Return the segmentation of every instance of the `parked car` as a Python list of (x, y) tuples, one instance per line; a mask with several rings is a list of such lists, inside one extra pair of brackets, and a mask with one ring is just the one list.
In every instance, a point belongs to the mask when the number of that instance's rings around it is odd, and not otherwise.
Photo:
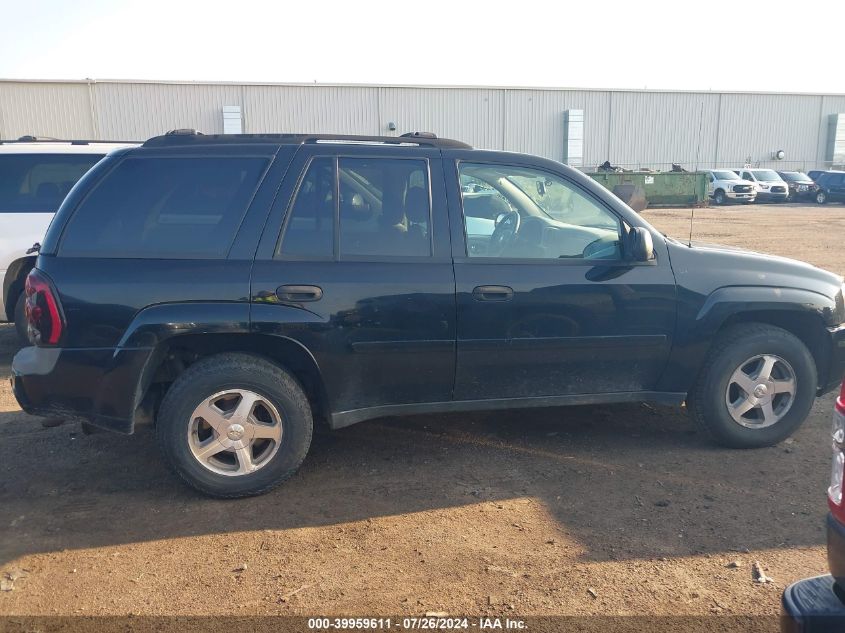
[(741, 178), (733, 171), (726, 169), (714, 169), (708, 171), (708, 195), (716, 205), (722, 205), (732, 201), (739, 201), (750, 203), (755, 201), (757, 193), (755, 183)]
[(843, 472), (845, 468), (845, 382), (843, 382), (834, 409), (832, 435), (833, 459), (831, 481), (828, 491), (828, 501), (829, 511), (826, 522), (827, 534), (827, 557), (830, 574), (805, 579), (788, 586), (782, 595), (782, 608), (786, 617), (782, 618), (782, 632), (787, 633), (838, 633), (845, 630), (845, 501), (843, 497)]
[(768, 169), (736, 169), (735, 172), (742, 178), (755, 183), (758, 201), (784, 202), (788, 199), (789, 193), (787, 183), (774, 170)]
[(79, 178), (110, 151), (127, 145), (89, 141), (62, 141), (26, 136), (14, 141), (0, 141), (0, 233), (4, 237), (0, 243), (0, 279), (2, 286), (0, 297), (0, 321), (14, 321), (22, 340), (26, 341), (26, 321), (23, 314), (24, 302), (23, 292), (25, 279), (35, 262), (35, 255), (26, 253), (34, 243), (41, 241), (53, 215), (66, 194)]
[(827, 171), (818, 176), (815, 199), (818, 204), (823, 204), (834, 201), (845, 201), (845, 172), (841, 171)]
[(788, 200), (792, 201), (804, 199), (815, 199), (815, 195), (818, 187), (814, 181), (806, 174), (796, 171), (777, 171), (778, 175), (787, 183), (788, 189)]
[(187, 483), (214, 497), (237, 497), (265, 492), (293, 474), (307, 455), (315, 419), (335, 429), (377, 417), (439, 412), (637, 401), (688, 404), (694, 419), (722, 445), (747, 448), (773, 445), (801, 426), (816, 396), (835, 387), (845, 372), (845, 307), (841, 277), (806, 264), (725, 247), (680, 243), (662, 234), (603, 187), (573, 168), (536, 156), (474, 149), (460, 142), (423, 135), (400, 137), (277, 135), (205, 136), (180, 132), (150, 139), (141, 147), (115, 151), (82, 178), (61, 205), (27, 280), (27, 312), (32, 346), (20, 350), (13, 360), (13, 390), (26, 412), (75, 419), (113, 431), (131, 434), (137, 423), (152, 420), (165, 458)]

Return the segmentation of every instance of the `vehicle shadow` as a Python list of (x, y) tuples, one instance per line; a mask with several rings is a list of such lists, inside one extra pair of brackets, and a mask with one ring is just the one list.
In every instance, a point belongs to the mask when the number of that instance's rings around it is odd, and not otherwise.
[(159, 459), (152, 430), (144, 427), (133, 437), (109, 434), (83, 435), (76, 424), (44, 429), (37, 419), (17, 411), (0, 414), (0, 565), (26, 554), (227, 532), (314, 527), (480, 504), (496, 505), (517, 498), (533, 498), (557, 521), (560, 531), (583, 544), (583, 559), (613, 560), (820, 544), (827, 454), (814, 448), (826, 445), (828, 403), (821, 403), (793, 446), (749, 451), (714, 449), (680, 410), (638, 404), (429, 416), (379, 420), (316, 436), (310, 453), (299, 473), (275, 491), (259, 498), (225, 501), (207, 499), (185, 487)]

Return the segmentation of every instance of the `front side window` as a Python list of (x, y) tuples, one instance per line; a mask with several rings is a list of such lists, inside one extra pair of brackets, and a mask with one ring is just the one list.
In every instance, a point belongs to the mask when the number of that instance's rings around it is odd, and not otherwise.
[(269, 161), (262, 158), (187, 158), (127, 158), (110, 171), (75, 211), (65, 228), (60, 247), (62, 256), (130, 258), (224, 258)]
[(0, 213), (43, 212), (54, 213), (74, 184), (95, 164), (103, 158), (102, 154), (34, 154), (0, 154)]
[[(621, 255), (620, 243), (622, 228), (620, 219), (595, 199), (558, 176), (543, 171), (520, 167), (494, 164), (461, 163), (459, 167), (467, 242), (469, 256), (540, 259), (580, 258), (593, 259), (619, 259)], [(471, 190), (463, 183), (480, 183)]]

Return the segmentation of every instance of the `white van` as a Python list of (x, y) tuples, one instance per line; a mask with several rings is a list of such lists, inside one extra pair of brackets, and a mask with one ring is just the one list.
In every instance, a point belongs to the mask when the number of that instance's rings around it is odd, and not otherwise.
[(133, 145), (126, 143), (83, 141), (64, 141), (24, 136), (17, 140), (0, 142), (0, 278), (2, 285), (0, 296), (0, 321), (14, 321), (20, 336), (26, 339), (26, 325), (23, 313), (23, 294), (25, 278), (34, 264), (36, 255), (27, 251), (42, 240), (50, 221), (69, 190), (89, 169), (112, 150)]
[(789, 192), (788, 185), (776, 171), (770, 169), (752, 168), (743, 168), (734, 170), (742, 179), (750, 181), (754, 183), (756, 189), (758, 201), (786, 202), (789, 196)]

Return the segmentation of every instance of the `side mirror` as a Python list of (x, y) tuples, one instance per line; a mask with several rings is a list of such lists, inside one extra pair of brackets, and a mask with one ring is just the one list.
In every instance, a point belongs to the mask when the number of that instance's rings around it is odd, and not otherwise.
[(628, 234), (628, 256), (630, 260), (642, 262), (649, 261), (654, 258), (654, 252), (652, 236), (650, 232), (644, 228), (638, 227), (632, 227)]

